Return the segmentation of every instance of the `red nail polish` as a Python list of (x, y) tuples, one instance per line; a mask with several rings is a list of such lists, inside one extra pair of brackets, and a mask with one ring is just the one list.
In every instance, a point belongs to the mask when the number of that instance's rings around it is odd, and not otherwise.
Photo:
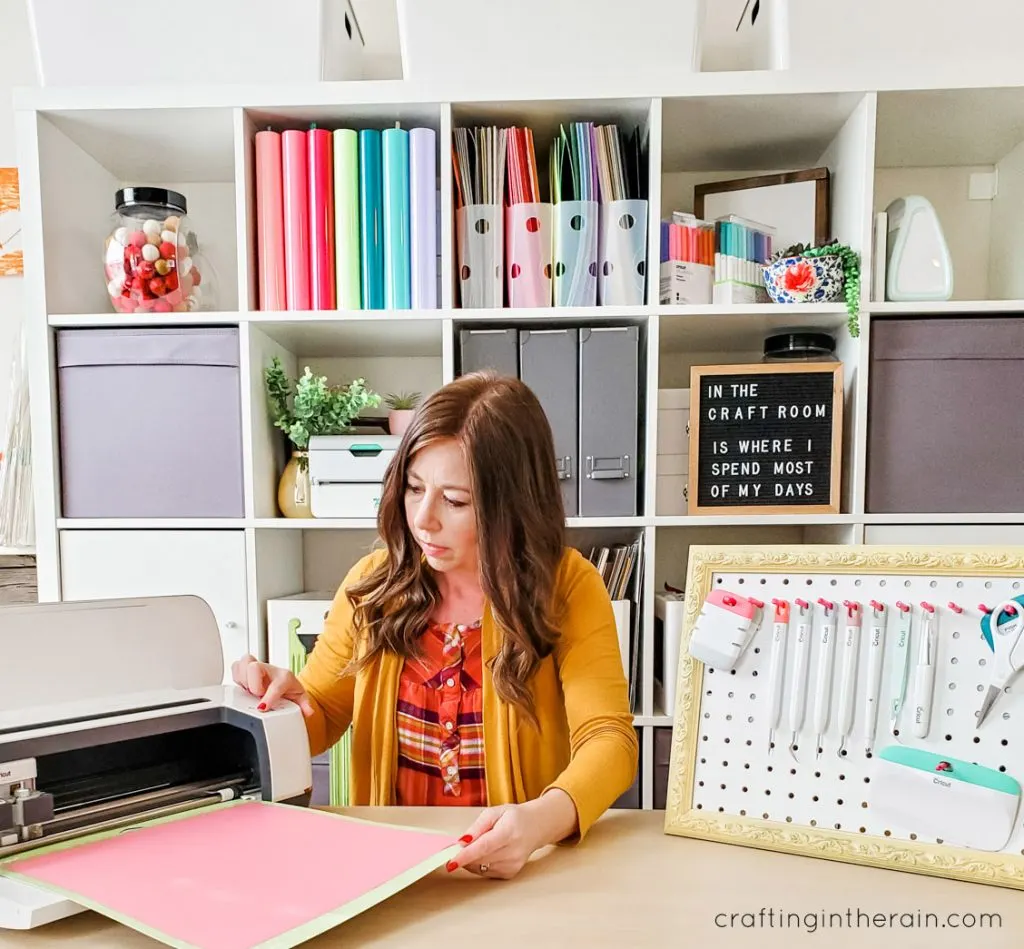
[(459, 843), (467, 844), (471, 843), (473, 839), (471, 835), (467, 834), (459, 838)]
[(266, 705), (265, 703), (261, 703), (257, 706), (257, 710), (262, 711), (266, 710)]
[(450, 873), (457, 869), (458, 865), (453, 861), (449, 861), (446, 865), (446, 870)]

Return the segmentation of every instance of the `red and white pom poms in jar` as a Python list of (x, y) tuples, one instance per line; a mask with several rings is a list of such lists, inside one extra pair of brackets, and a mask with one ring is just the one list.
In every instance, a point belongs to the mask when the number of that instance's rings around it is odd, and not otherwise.
[(116, 191), (112, 232), (105, 241), (104, 262), (108, 293), (115, 310), (126, 313), (152, 312), (157, 313), (183, 312), (212, 309), (213, 304), (209, 283), (199, 265), (198, 242), (187, 221), (187, 204), (185, 196), (172, 190), (154, 187), (127, 187)]

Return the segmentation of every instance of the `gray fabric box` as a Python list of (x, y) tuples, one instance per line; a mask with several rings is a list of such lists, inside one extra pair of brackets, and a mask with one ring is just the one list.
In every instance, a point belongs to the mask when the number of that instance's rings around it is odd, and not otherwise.
[(57, 356), (63, 516), (71, 518), (140, 517), (244, 517), (240, 397), (239, 343), (238, 328), (167, 328), (70, 329), (57, 331)]
[(998, 317), (875, 319), (871, 323), (866, 510), (870, 513), (987, 513), (1024, 511), (1024, 314)]

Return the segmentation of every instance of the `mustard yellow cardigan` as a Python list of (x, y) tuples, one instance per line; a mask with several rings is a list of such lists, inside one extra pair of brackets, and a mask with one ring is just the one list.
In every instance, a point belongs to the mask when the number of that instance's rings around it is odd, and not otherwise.
[[(575, 802), (581, 840), (596, 819), (632, 784), (637, 770), (639, 751), (610, 598), (599, 572), (577, 550), (567, 547), (558, 570), (556, 593), (567, 605), (557, 649), (540, 664), (531, 685), (540, 731), (496, 694), (488, 665), (501, 644), (489, 606), (485, 607), (482, 630), (485, 767), (489, 804), (519, 803), (536, 798), (549, 788), (560, 788)], [(312, 756), (329, 749), (352, 724), (352, 764), (350, 796), (353, 805), (391, 805), (397, 764), (395, 707), (403, 659), (387, 652), (354, 676), (338, 677), (353, 655), (357, 634), (345, 589), (383, 560), (387, 551), (376, 551), (361, 559), (349, 572), (335, 596), (323, 631), (300, 676), (315, 711), (306, 721)]]

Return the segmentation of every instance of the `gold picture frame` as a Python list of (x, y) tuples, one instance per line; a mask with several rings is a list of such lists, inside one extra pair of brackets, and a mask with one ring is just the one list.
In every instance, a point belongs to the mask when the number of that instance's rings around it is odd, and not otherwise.
[(664, 827), (666, 834), (966, 881), (1024, 890), (1024, 854), (982, 851), (943, 844), (860, 833), (698, 809), (694, 809), (695, 775), (700, 757), (701, 708), (707, 669), (689, 654), (688, 647), (694, 625), (717, 573), (822, 574), (861, 576), (994, 577), (1021, 580), (1024, 576), (1024, 546), (893, 546), (885, 545), (723, 546), (693, 545), (689, 551), (683, 631), (680, 647)]

